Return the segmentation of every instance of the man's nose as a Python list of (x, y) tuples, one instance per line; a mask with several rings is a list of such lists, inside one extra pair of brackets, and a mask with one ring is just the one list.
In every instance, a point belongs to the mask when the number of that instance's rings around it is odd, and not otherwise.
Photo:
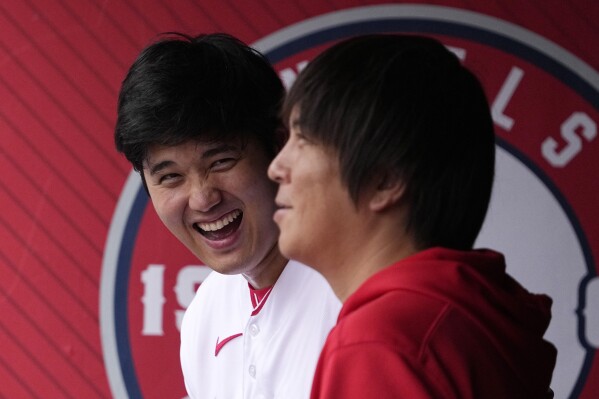
[(282, 162), (282, 150), (272, 161), (269, 166), (267, 173), (269, 178), (275, 182), (279, 184), (283, 183), (285, 175), (285, 169)]
[(203, 212), (207, 212), (221, 201), (222, 197), (221, 191), (213, 185), (206, 182), (202, 183), (193, 183), (190, 190), (189, 201), (189, 207), (193, 210)]

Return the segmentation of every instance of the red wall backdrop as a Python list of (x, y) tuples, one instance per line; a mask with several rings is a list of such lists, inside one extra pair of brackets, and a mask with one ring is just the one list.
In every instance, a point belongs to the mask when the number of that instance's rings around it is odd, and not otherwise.
[(478, 244), (505, 251), (509, 270), (534, 291), (549, 293), (554, 299), (554, 319), (547, 336), (560, 350), (553, 385), (557, 398), (598, 398), (599, 394), (599, 288), (596, 260), (599, 252), (599, 182), (599, 141), (596, 137), (599, 120), (599, 7), (594, 0), (490, 0), (480, 1), (462, 0), (395, 2), (344, 0), (215, 1), (211, 0), (100, 1), (96, 0), (7, 0), (0, 3), (0, 398), (143, 398), (180, 399), (185, 397), (178, 360), (178, 330), (181, 314), (208, 271), (167, 233), (155, 216), (127, 162), (114, 151), (112, 133), (118, 89), (126, 71), (138, 52), (162, 31), (180, 31), (191, 33), (226, 31), (259, 48), (270, 58), (286, 84), (291, 84), (297, 73), (315, 54), (335, 41), (362, 32), (416, 32), (437, 36), (482, 78), (491, 103), (498, 137), (497, 189)]

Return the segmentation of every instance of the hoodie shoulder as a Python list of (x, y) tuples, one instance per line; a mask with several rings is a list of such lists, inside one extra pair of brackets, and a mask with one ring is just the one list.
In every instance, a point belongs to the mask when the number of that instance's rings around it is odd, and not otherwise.
[(464, 252), (436, 249), (422, 253), (391, 266), (371, 278), (349, 298), (343, 308), (335, 334), (336, 343), (340, 346), (377, 342), (396, 354), (412, 361), (454, 385), (458, 397), (484, 397), (483, 381), (498, 392), (505, 392), (505, 397), (544, 397), (550, 382), (556, 356), (555, 347), (542, 338), (549, 322), (551, 301), (547, 296), (531, 294), (505, 273), (505, 264), (502, 255), (492, 251), (476, 251)]

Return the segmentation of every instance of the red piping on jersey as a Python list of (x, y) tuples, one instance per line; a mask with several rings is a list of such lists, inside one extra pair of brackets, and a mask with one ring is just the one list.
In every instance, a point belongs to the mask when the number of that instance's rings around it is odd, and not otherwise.
[(258, 314), (264, 305), (272, 290), (272, 286), (265, 292), (261, 298), (255, 298), (250, 291), (250, 295), (252, 300), (252, 305), (254, 306), (254, 310), (252, 311), (251, 316), (254, 316)]
[(230, 341), (238, 337), (243, 335), (242, 333), (238, 333), (228, 337), (219, 342), (219, 337), (217, 337), (216, 345), (215, 350), (215, 357), (216, 357), (224, 345)]

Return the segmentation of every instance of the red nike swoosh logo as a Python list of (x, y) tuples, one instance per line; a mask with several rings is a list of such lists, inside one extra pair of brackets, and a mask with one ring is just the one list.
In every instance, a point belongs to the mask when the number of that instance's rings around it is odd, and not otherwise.
[(242, 333), (237, 333), (239, 334), (235, 334), (226, 338), (221, 341), (219, 341), (219, 337), (217, 337), (215, 352), (215, 357), (216, 357), (224, 345), (234, 339), (240, 336), (242, 336)]

